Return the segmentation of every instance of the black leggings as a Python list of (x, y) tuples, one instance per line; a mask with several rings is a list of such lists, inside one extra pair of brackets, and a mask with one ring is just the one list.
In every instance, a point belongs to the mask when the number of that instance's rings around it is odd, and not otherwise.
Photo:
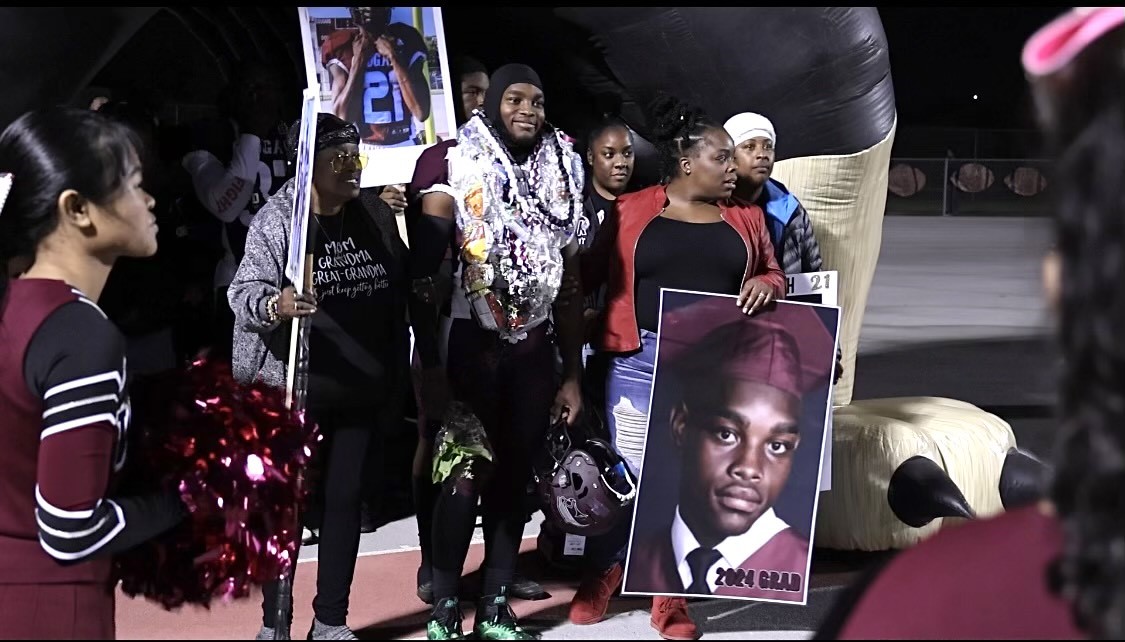
[(421, 559), (417, 576), (417, 581), (419, 585), (432, 580), (433, 548), (432, 542), (434, 518), (434, 513), (441, 486), (432, 482), (432, 478), (429, 468), (420, 476), (413, 477), (413, 491), (418, 527), (419, 545)]
[[(327, 626), (345, 626), (360, 537), (360, 511), (363, 497), (373, 495), (364, 486), (364, 482), (378, 484), (383, 465), (383, 439), (387, 432), (396, 428), (401, 419), (391, 403), (386, 407), (377, 409), (319, 412), (314, 415), (325, 438), (318, 451), (317, 461), (314, 465), (313, 500), (302, 520), (306, 525), (319, 528), (317, 591), (313, 604), (316, 619)], [(278, 583), (270, 583), (263, 586), (263, 624), (271, 629), (275, 625)]]
[(532, 461), (543, 447), (555, 390), (552, 346), (544, 324), (528, 332), (527, 338), (515, 344), (508, 343), (493, 332), (480, 328), (474, 320), (453, 321), (449, 341), (448, 372), (453, 397), (468, 404), (483, 424), (495, 456), (492, 472), (483, 485), (471, 484), (471, 492), (464, 492), (460, 483), (456, 495), (442, 490), (435, 504), (432, 535), (433, 585), (435, 602), (458, 595), (460, 579), (476, 521), (476, 505), (480, 499), (486, 551), (482, 595), (493, 595), (512, 582), (526, 519), (526, 488), (531, 476)]

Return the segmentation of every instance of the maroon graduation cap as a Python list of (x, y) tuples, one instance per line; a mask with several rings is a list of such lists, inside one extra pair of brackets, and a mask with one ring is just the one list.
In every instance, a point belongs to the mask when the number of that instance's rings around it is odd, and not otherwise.
[(788, 393), (799, 399), (825, 382), (831, 375), (835, 362), (834, 339), (812, 306), (782, 303), (752, 316), (745, 315), (732, 298), (709, 297), (665, 314), (660, 325), (659, 352), (660, 365), (669, 365), (685, 380), (706, 375), (727, 377), (767, 384)]

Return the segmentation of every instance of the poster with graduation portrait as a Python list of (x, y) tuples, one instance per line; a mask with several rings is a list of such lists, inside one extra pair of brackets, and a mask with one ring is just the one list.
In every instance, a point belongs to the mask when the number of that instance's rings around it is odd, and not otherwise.
[(729, 296), (664, 289), (662, 297), (657, 356), (651, 408), (623, 593), (726, 598), (806, 604), (810, 561), (810, 534), (815, 532), (815, 515), (839, 324), (838, 307), (784, 301), (748, 317)]

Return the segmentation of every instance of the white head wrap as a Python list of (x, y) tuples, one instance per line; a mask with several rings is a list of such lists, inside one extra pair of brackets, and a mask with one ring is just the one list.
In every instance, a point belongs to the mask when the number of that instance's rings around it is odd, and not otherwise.
[(724, 125), (725, 129), (732, 138), (736, 146), (747, 140), (757, 137), (767, 137), (775, 146), (777, 141), (774, 126), (769, 119), (759, 114), (751, 112), (743, 112), (735, 115), (728, 119)]

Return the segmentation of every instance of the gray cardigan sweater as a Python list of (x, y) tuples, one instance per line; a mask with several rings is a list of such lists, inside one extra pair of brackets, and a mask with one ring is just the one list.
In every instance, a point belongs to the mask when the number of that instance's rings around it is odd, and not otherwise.
[[(289, 353), (289, 331), (292, 322), (270, 323), (266, 311), (266, 301), (290, 283), (283, 273), (288, 253), (295, 180), (291, 179), (271, 197), (255, 216), (248, 232), (245, 253), (228, 291), (228, 300), (235, 317), (232, 363), (233, 376), (240, 382), (260, 381), (279, 388), (285, 386)], [(399, 234), (393, 211), (379, 198), (374, 190), (362, 190), (358, 201), (387, 248), (392, 259), (400, 264), (399, 274), (406, 275), (407, 249)], [(407, 287), (404, 283), (393, 289), (397, 293), (395, 305), (400, 326), (393, 335), (404, 344), (394, 354), (405, 353), (408, 340), (406, 314)]]

